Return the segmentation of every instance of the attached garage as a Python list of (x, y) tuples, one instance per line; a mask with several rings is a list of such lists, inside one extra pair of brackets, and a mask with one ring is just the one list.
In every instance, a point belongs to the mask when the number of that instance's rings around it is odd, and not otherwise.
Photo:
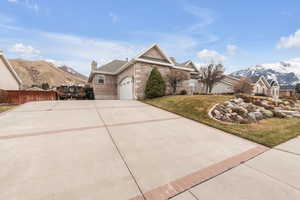
[(125, 78), (120, 82), (118, 86), (119, 90), (119, 99), (124, 100), (129, 100), (133, 99), (133, 81), (132, 77), (127, 77)]

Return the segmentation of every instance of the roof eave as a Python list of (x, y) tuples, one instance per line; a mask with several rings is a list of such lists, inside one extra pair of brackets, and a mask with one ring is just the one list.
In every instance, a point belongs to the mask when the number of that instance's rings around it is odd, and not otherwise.
[(22, 87), (23, 83), (22, 81), (17, 74), (13, 68), (10, 64), (8, 60), (7, 60), (3, 54), (2, 50), (0, 53), (0, 56), (4, 62), (8, 69), (13, 75), (16, 80), (19, 84), (20, 88)]

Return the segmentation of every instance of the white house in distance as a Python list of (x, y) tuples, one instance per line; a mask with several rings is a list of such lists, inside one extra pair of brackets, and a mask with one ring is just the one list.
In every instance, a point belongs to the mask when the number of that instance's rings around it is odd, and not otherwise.
[[(255, 77), (250, 77), (249, 80), (253, 87), (252, 95), (260, 95), (272, 97), (274, 99), (278, 99), (279, 97), (279, 91), (280, 87), (279, 83), (275, 80), (271, 79), (267, 79), (266, 77), (262, 76), (259, 76)], [(214, 94), (227, 94), (234, 93), (234, 86), (239, 83), (239, 79), (243, 77), (234, 77), (229, 75), (225, 75), (223, 79), (220, 82), (216, 83), (212, 90), (213, 95)]]
[(5, 57), (3, 52), (0, 49), (0, 89), (7, 90), (20, 90), (22, 87), (22, 82), (15, 71), (12, 67), (9, 62)]

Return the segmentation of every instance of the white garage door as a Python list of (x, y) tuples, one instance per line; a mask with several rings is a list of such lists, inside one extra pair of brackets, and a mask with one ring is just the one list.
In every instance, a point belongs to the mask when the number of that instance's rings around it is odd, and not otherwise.
[(133, 99), (133, 82), (131, 77), (126, 77), (128, 78), (123, 79), (119, 85), (119, 95), (121, 100), (126, 100)]

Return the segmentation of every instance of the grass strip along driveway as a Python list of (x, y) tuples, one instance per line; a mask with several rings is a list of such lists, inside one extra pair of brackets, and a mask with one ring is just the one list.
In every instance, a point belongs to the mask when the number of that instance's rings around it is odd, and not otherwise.
[(228, 100), (233, 98), (233, 96), (228, 95), (197, 95), (195, 96), (167, 96), (159, 98), (142, 100), (143, 102), (163, 109), (180, 115), (185, 117), (208, 125), (225, 131), (233, 134), (250, 140), (269, 147), (273, 147), (299, 135), (300, 135), (300, 119), (294, 118), (278, 119), (280, 118), (273, 118), (262, 120), (257, 123), (251, 124), (223, 124), (211, 119), (208, 115), (209, 109), (214, 105)]

